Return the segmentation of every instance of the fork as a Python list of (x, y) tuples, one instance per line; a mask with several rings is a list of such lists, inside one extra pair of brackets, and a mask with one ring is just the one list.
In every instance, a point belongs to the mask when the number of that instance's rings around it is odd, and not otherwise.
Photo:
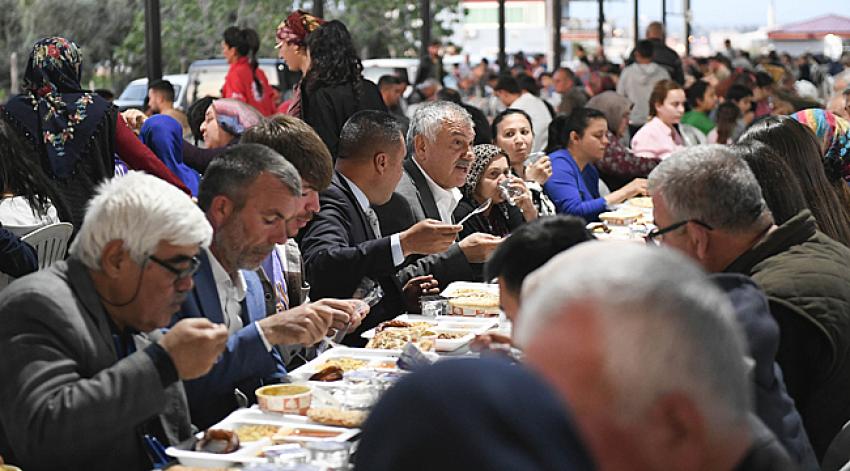
[(460, 220), (456, 225), (461, 225), (473, 216), (474, 216), (488, 209), (492, 201), (492, 198), (488, 198), (485, 202), (476, 208), (470, 213)]

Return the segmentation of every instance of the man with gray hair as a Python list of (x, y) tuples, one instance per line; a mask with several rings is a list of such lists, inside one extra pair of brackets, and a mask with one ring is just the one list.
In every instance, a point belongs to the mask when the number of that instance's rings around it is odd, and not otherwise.
[(201, 317), (226, 325), (229, 333), (226, 350), (209, 374), (185, 384), (193, 423), (201, 428), (209, 427), (237, 408), (255, 400), (254, 390), (263, 384), (278, 382), (287, 374), (277, 346), (299, 344), (309, 346), (321, 340), (332, 326), (343, 329), (350, 321), (353, 330), (359, 325), (360, 317), (351, 302), (338, 300), (322, 300), (267, 316), (262, 286), (255, 271), (278, 244), (284, 244), (288, 237), (288, 223), (296, 217), (299, 209), (295, 200), (301, 196), (301, 180), (296, 169), (278, 153), (261, 144), (243, 144), (230, 147), (211, 162), (200, 185), (198, 199), (214, 232), (211, 246), (200, 254), (201, 267), (194, 277), (195, 287), (174, 318)]
[(659, 470), (795, 469), (783, 448), (751, 412), (751, 392), (746, 370), (744, 341), (730, 303), (697, 266), (676, 252), (620, 242), (589, 242), (562, 253), (527, 278), (523, 288), (524, 301), (516, 327), (516, 341), (525, 348), (526, 362), (554, 386), (574, 412), (575, 420), (600, 469)]
[[(474, 125), (469, 113), (457, 104), (443, 101), (425, 104), (417, 110), (410, 125), (407, 138), (408, 156), (404, 163), (404, 173), (389, 203), (375, 208), (383, 232), (391, 234), (401, 232), (426, 219), (432, 219), (453, 225), (453, 213), (462, 196), (459, 189), (464, 183), (474, 156), (471, 150), (474, 139)], [(431, 274), (443, 285), (459, 280), (472, 280), (480, 278), (480, 270), (473, 269), (473, 264), (482, 264), (502, 240), (490, 234), (476, 233), (467, 237), (444, 252), (423, 257), (415, 255), (406, 260), (406, 266), (397, 275), (399, 286), (404, 286), (412, 277)]]
[(186, 400), (179, 380), (188, 380), (206, 374), (224, 348), (227, 335), (226, 329), (201, 318), (179, 322), (163, 335), (157, 329), (165, 327), (193, 284), (191, 277), (198, 267), (198, 253), (210, 243), (212, 230), (199, 209), (184, 192), (157, 178), (137, 171), (103, 182), (90, 202), (83, 224), (71, 247), (69, 259), (18, 280), (5, 289), (0, 304), (0, 408), (0, 455), (28, 470), (83, 469), (94, 466), (100, 469), (149, 470), (153, 463), (142, 436), (148, 434), (172, 445), (189, 437), (191, 430), (186, 410)]
[(650, 234), (650, 238), (675, 248), (690, 256), (710, 272), (738, 273), (751, 276), (767, 295), (771, 312), (780, 327), (780, 340), (776, 360), (782, 368), (789, 393), (795, 401), (818, 458), (822, 457), (832, 439), (850, 418), (850, 401), (843, 400), (850, 386), (850, 274), (846, 264), (850, 257), (850, 249), (822, 234), (809, 210), (804, 210), (780, 226), (776, 226), (763, 198), (758, 182), (744, 160), (724, 146), (697, 146), (678, 152), (660, 164), (649, 176), (649, 188), (653, 198), (655, 222), (660, 228)]

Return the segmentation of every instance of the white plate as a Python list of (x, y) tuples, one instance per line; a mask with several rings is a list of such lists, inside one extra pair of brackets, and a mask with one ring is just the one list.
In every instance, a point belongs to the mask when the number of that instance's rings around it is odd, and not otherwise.
[(222, 429), (234, 430), (241, 425), (273, 425), (294, 428), (306, 428), (327, 431), (340, 432), (337, 436), (325, 438), (309, 437), (292, 437), (287, 441), (296, 442), (325, 441), (347, 441), (359, 434), (361, 429), (337, 427), (313, 423), (306, 416), (285, 414), (277, 414), (264, 412), (257, 407), (253, 407), (249, 409), (240, 409), (234, 412), (213, 428), (224, 428)]
[[(241, 425), (272, 425), (296, 428), (306, 428), (341, 432), (338, 436), (326, 438), (302, 437), (292, 440), (293, 442), (324, 441), (347, 441), (360, 434), (360, 429), (328, 426), (313, 423), (307, 417), (294, 415), (268, 414), (254, 407), (249, 409), (239, 409), (211, 428), (233, 430)], [(173, 447), (166, 448), (166, 454), (178, 459), (182, 465), (194, 467), (213, 467), (218, 468), (227, 467), (239, 464), (266, 463), (266, 459), (259, 456), (263, 448), (272, 445), (271, 439), (267, 438), (258, 441), (244, 442), (238, 451), (227, 454), (219, 454), (180, 449)], [(199, 432), (195, 437), (202, 438), (204, 432)]]
[[(409, 322), (428, 322), (434, 324), (434, 332), (449, 332), (468, 331), (469, 335), (456, 339), (436, 339), (434, 347), (437, 352), (450, 352), (455, 350), (472, 341), (477, 334), (481, 334), (493, 328), (498, 326), (498, 318), (479, 318), (463, 316), (441, 316), (435, 318), (409, 314), (404, 314), (394, 319)], [(360, 334), (362, 338), (370, 339), (374, 337), (375, 333), (374, 328)]]
[(448, 298), (457, 297), (457, 291), (463, 289), (468, 289), (483, 290), (491, 292), (496, 295), (499, 295), (499, 289), (497, 284), (484, 283), (478, 282), (470, 282), (458, 281), (449, 284), (443, 291), (441, 294), (442, 297)]
[(364, 368), (376, 368), (381, 362), (397, 360), (401, 354), (400, 350), (369, 349), (361, 348), (339, 347), (327, 350), (309, 362), (292, 371), (288, 375), (294, 380), (306, 380), (320, 369), (319, 367), (332, 358), (348, 357), (369, 362)]

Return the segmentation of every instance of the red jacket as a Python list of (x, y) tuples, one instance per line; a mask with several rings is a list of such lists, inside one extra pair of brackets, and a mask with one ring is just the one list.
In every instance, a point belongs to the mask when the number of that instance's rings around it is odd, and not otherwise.
[(244, 102), (252, 106), (265, 116), (269, 116), (275, 113), (276, 107), (277, 92), (271, 87), (264, 72), (258, 67), (255, 72), (262, 89), (262, 95), (259, 94), (254, 81), (254, 72), (247, 57), (240, 57), (229, 68), (222, 91), (222, 98), (233, 98)]

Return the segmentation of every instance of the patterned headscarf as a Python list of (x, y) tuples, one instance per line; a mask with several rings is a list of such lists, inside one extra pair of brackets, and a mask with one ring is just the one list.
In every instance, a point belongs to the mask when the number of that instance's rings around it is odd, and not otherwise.
[(308, 34), (314, 31), (324, 24), (325, 20), (308, 13), (301, 10), (296, 10), (289, 15), (285, 20), (281, 22), (277, 28), (276, 33), (277, 43), (275, 48), (280, 48), (284, 42), (301, 46), (305, 46), (305, 41)]
[(217, 99), (212, 104), (216, 114), (217, 121), (223, 130), (235, 136), (241, 136), (245, 130), (258, 124), (261, 120), (262, 116), (256, 109), (245, 103), (239, 100), (226, 98), (227, 99)]
[(481, 144), (473, 147), (475, 159), (471, 165), (464, 185), (462, 189), (463, 194), (468, 198), (474, 200), (473, 196), (476, 189), (486, 168), (496, 159), (502, 157), (509, 160), (507, 154), (500, 148), (491, 144)]
[(82, 59), (77, 44), (60, 36), (40, 39), (34, 44), (24, 76), (24, 94), (11, 98), (6, 107), (6, 113), (24, 132), (38, 150), (44, 144), (53, 176), (68, 177), (74, 172), (78, 160), (88, 147), (89, 139), (98, 128), (104, 115), (111, 105), (100, 97), (83, 90), (80, 81)]
[(850, 122), (824, 109), (813, 108), (800, 111), (791, 115), (794, 119), (808, 127), (824, 145), (823, 163), (827, 176), (834, 181), (841, 178), (850, 183)]

